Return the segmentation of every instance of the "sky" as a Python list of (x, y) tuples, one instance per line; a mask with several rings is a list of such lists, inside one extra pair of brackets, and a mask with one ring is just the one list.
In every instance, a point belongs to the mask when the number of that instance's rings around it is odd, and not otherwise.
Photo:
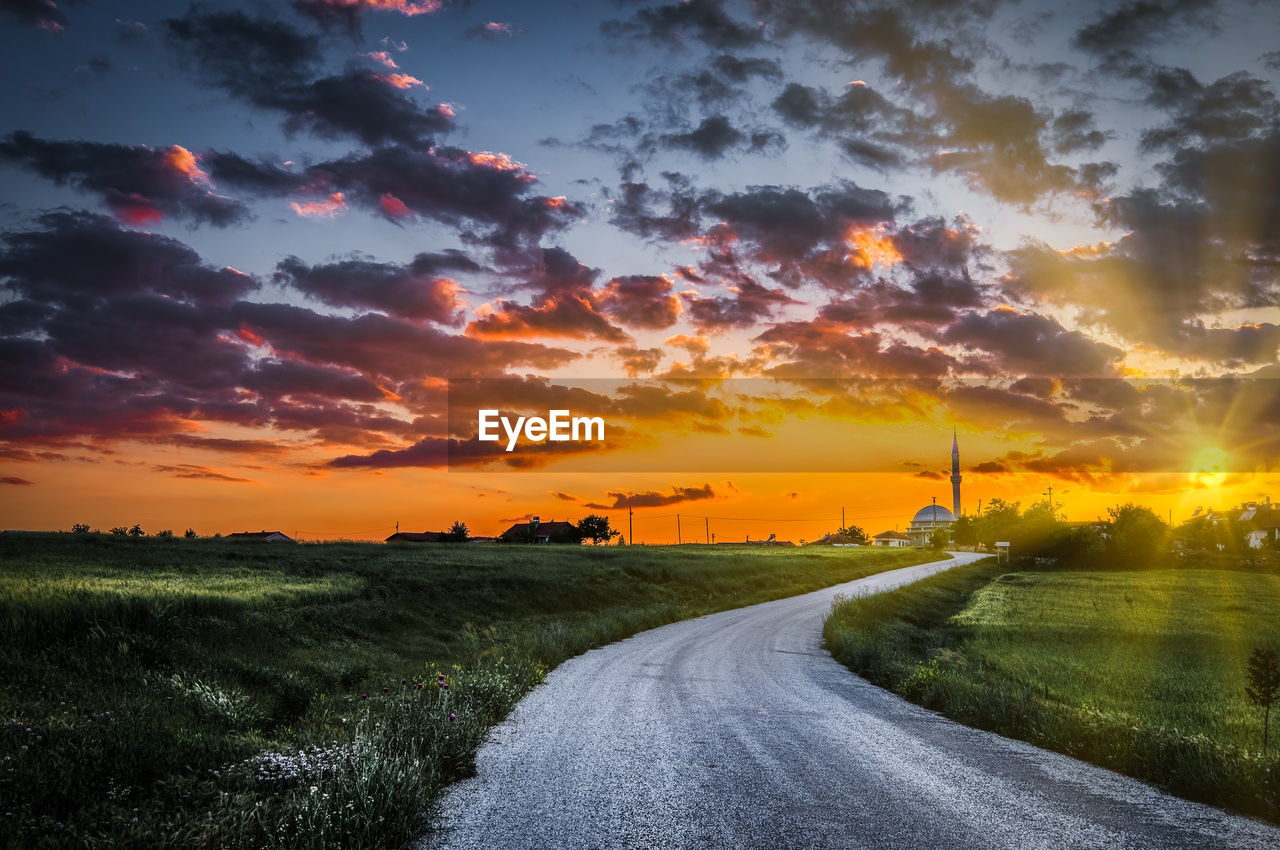
[[(847, 521), (873, 533), (904, 528), (922, 504), (949, 505), (952, 435), (960, 443), (965, 513), (996, 497), (1028, 505), (1048, 495), (1072, 521), (1136, 501), (1172, 518), (1280, 493), (1280, 10), (1274, 3), (1153, 0), (1126, 3), (803, 0), (530, 3), (432, 0), (313, 0), (203, 3), (0, 0), (0, 526), (34, 529), (131, 526), (212, 534), (272, 528), (306, 539), (371, 539), (465, 522), (473, 534), (496, 535), (516, 521), (605, 514), (637, 542), (815, 538)], [(562, 408), (606, 421), (605, 441), (504, 445), (476, 439), (480, 408), (527, 417)]]

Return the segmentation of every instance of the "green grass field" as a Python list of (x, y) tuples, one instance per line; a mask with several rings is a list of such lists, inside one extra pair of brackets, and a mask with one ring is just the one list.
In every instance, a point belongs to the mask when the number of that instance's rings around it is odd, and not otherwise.
[(721, 547), (566, 547), (340, 544), (294, 546), (207, 540), (138, 540), (70, 534), (38, 538), (0, 537), (0, 843), (25, 847), (399, 847), (429, 828), (429, 803), (445, 784), (466, 774), (482, 736), (550, 667), (579, 652), (667, 622), (811, 590), (931, 558), (927, 553), (840, 549), (824, 551)]
[(883, 597), (848, 601), (833, 611), (824, 631), (836, 657), (881, 685), (965, 722), (1021, 738), (1142, 778), (1185, 796), (1280, 821), (1280, 724), (1273, 723), (1270, 754), (1262, 755), (1262, 711), (1248, 702), (1245, 693), (1247, 659), (1255, 647), (1280, 647), (1280, 576), (1273, 573), (1191, 568), (1138, 571), (1010, 571), (987, 562), (948, 573)]

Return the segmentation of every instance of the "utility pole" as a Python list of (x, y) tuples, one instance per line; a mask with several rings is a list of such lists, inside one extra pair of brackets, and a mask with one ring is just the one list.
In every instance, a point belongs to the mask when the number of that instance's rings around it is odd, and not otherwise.
[(705, 525), (706, 536), (706, 540), (708, 545), (710, 544), (709, 517), (704, 517)]
[(1052, 495), (1052, 485), (1049, 485), (1046, 493), (1041, 495), (1047, 495), (1049, 507), (1051, 515), (1052, 515), (1054, 509)]
[(681, 538), (680, 515), (677, 512), (676, 518), (677, 520), (677, 544), (680, 545), (682, 541)]

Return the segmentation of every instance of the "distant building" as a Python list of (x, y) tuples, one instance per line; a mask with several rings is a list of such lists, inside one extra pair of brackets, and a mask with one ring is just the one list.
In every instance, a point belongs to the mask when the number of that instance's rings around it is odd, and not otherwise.
[(961, 511), (961, 502), (960, 487), (962, 479), (959, 458), (958, 439), (953, 428), (953, 445), (951, 455), (951, 470), (950, 482), (952, 486), (953, 511), (937, 505), (935, 497), (933, 504), (921, 508), (913, 517), (906, 533), (911, 545), (922, 546), (930, 545), (935, 533), (945, 530), (949, 531)]
[(877, 547), (906, 547), (911, 545), (911, 541), (907, 534), (895, 531), (884, 531), (874, 536), (873, 541), (873, 545)]
[(297, 543), (297, 541), (281, 532), (277, 531), (269, 531), (264, 530), (257, 532), (242, 532), (230, 533), (225, 538), (229, 540), (248, 540), (270, 542)]
[(425, 532), (397, 532), (386, 538), (385, 542), (389, 543), (396, 542), (441, 542), (448, 539), (447, 532), (431, 531)]
[(557, 521), (541, 522), (539, 517), (535, 517), (529, 522), (514, 524), (499, 536), (500, 540), (506, 542), (528, 542), (541, 544), (562, 541), (566, 542), (575, 541), (580, 542), (576, 526), (569, 521)]
[(926, 546), (930, 544), (935, 533), (939, 531), (948, 531), (955, 522), (955, 516), (944, 507), (933, 504), (920, 509), (913, 518), (908, 528), (907, 532), (911, 545)]

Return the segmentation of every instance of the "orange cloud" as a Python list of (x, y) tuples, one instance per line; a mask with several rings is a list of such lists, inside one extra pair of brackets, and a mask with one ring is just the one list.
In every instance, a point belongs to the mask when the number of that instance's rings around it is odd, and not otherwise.
[(337, 8), (354, 9), (366, 9), (374, 11), (387, 11), (396, 12), (408, 16), (437, 13), (443, 6), (442, 0), (316, 0), (321, 5)]
[(393, 74), (374, 74), (375, 78), (394, 87), (402, 89), (426, 85), (419, 79), (408, 74), (397, 73)]
[(387, 215), (396, 218), (402, 218), (411, 214), (411, 210), (404, 202), (394, 195), (389, 193), (383, 193), (379, 199), (379, 207), (382, 212)]
[(163, 219), (163, 215), (151, 200), (136, 193), (109, 198), (109, 205), (118, 219), (127, 225), (136, 227), (156, 223)]
[(849, 263), (869, 270), (878, 266), (886, 268), (902, 262), (903, 258), (891, 238), (887, 237), (883, 226), (869, 227), (861, 225), (854, 225), (845, 232), (845, 240), (852, 250), (847, 257)]
[(169, 167), (185, 176), (193, 182), (209, 185), (211, 181), (208, 174), (199, 168), (196, 157), (187, 149), (179, 145), (175, 145), (170, 147), (166, 154), (165, 162)]
[(342, 192), (336, 192), (329, 195), (327, 199), (317, 202), (291, 202), (290, 206), (300, 217), (318, 217), (333, 218), (347, 206)]
[(376, 51), (367, 53), (359, 54), (390, 69), (398, 70), (399, 66), (387, 51)]
[(522, 172), (521, 179), (534, 180), (534, 176), (528, 173), (525, 165), (512, 159), (505, 154), (483, 151), (485, 152), (471, 152), (466, 155), (473, 164), (497, 171)]

